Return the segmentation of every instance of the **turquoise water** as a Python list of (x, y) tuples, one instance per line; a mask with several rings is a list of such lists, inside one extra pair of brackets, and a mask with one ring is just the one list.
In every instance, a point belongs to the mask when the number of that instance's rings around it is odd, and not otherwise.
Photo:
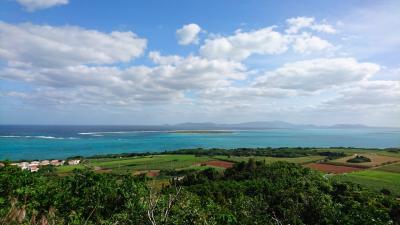
[(140, 127), (93, 127), (53, 126), (49, 127), (41, 126), (0, 126), (0, 159), (5, 160), (63, 158), (76, 155), (87, 156), (101, 154), (135, 152), (153, 152), (186, 148), (222, 148), (255, 147), (336, 147), (340, 146), (349, 147), (383, 148), (390, 147), (400, 147), (400, 129), (277, 129), (254, 131), (234, 131), (230, 133), (206, 134), (192, 134), (172, 133), (164, 131), (139, 131)]

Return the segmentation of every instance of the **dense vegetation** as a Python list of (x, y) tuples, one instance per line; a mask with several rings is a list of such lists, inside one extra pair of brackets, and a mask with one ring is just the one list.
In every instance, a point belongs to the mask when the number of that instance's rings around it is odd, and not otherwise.
[[(145, 156), (157, 154), (180, 155), (212, 156), (219, 156), (223, 155), (230, 156), (255, 156), (278, 157), (300, 157), (304, 156), (317, 155), (333, 157), (342, 157), (346, 156), (344, 152), (334, 152), (327, 148), (321, 151), (321, 148), (296, 147), (298, 148), (273, 148), (267, 147), (265, 148), (246, 148), (224, 149), (215, 148), (207, 149), (200, 148), (190, 149), (183, 149), (171, 151), (167, 151), (155, 153), (145, 152), (147, 153), (124, 153), (118, 154), (98, 155), (87, 157), (88, 159), (105, 158), (134, 157), (132, 156)], [(76, 156), (75, 158), (80, 156)]]
[(372, 162), (370, 161), (372, 160), (367, 157), (359, 155), (355, 156), (355, 157), (348, 160), (347, 161), (347, 162), (352, 163), (359, 163), (368, 162)]
[[(295, 164), (280, 162), (269, 164), (250, 160), (246, 162), (241, 162), (223, 172), (212, 169), (201, 171), (188, 171), (183, 179), (173, 179), (170, 184), (157, 191), (151, 187), (143, 176), (101, 174), (85, 170), (76, 170), (69, 176), (56, 176), (50, 169), (39, 173), (30, 173), (11, 166), (0, 167), (0, 223), (9, 224), (361, 224), (400, 224), (400, 204), (394, 198), (383, 193), (371, 192), (353, 184), (335, 181), (324, 177), (319, 173)], [(172, 171), (165, 171), (167, 175)]]

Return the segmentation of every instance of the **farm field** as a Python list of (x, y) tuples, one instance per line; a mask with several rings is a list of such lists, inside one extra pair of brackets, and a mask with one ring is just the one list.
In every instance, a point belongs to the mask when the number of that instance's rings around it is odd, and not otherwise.
[(219, 160), (215, 160), (213, 161), (209, 161), (201, 163), (201, 166), (208, 166), (224, 168), (231, 168), (234, 164), (235, 163)]
[(326, 149), (322, 148), (324, 149), (317, 149), (317, 151), (323, 152), (327, 151), (334, 152), (343, 152), (350, 156), (350, 155), (359, 154), (363, 155), (364, 154), (374, 154), (383, 156), (387, 156), (396, 157), (400, 158), (400, 152), (394, 152), (386, 150), (380, 149), (372, 149), (354, 148), (332, 148)]
[(173, 169), (185, 167), (189, 166), (195, 163), (198, 163), (211, 160), (209, 157), (197, 157), (193, 155), (151, 155), (153, 156), (133, 157), (129, 158), (105, 159), (90, 159), (88, 164), (91, 166), (95, 166), (103, 168), (112, 169), (122, 168), (126, 169), (135, 170), (150, 170), (169, 169)]
[(360, 154), (358, 155), (364, 156), (370, 159), (371, 161), (372, 162), (352, 163), (347, 162), (347, 160), (354, 158), (354, 155), (341, 158), (334, 160), (330, 161), (333, 163), (337, 164), (341, 164), (351, 166), (356, 166), (373, 167), (381, 165), (387, 163), (393, 163), (399, 161), (400, 161), (400, 158), (396, 157), (380, 155), (371, 153), (367, 153), (369, 154)]
[(84, 164), (73, 166), (62, 166), (57, 168), (57, 172), (62, 173), (66, 173), (70, 172), (74, 169), (81, 169), (85, 167), (94, 169), (98, 171), (105, 170), (116, 172), (124, 172), (145, 171), (167, 169), (178, 169), (190, 167), (195, 164), (199, 163), (214, 160), (209, 157), (197, 157), (193, 155), (152, 155), (150, 156), (133, 157), (121, 158), (110, 158), (92, 159), (88, 159)]
[(83, 165), (67, 165), (65, 166), (61, 166), (56, 168), (56, 171), (59, 173), (67, 173), (71, 172), (75, 169), (83, 169), (86, 167)]
[(62, 166), (57, 168), (57, 173), (67, 173), (71, 172), (75, 169), (91, 168), (97, 171), (112, 172), (118, 173), (123, 172), (139, 172), (167, 169), (174, 169), (178, 170), (187, 169), (201, 170), (209, 168), (214, 168), (219, 169), (228, 168), (232, 166), (234, 162), (248, 161), (251, 157), (258, 161), (266, 161), (268, 164), (276, 161), (283, 161), (303, 164), (313, 162), (324, 159), (324, 156), (312, 156), (292, 158), (261, 157), (260, 156), (250, 157), (239, 157), (217, 156), (202, 156), (200, 157), (192, 155), (152, 155), (150, 156), (131, 157), (121, 158), (111, 158), (89, 159), (84, 163), (80, 165), (68, 166)]
[(398, 163), (397, 163), (381, 166), (377, 168), (376, 169), (376, 170), (390, 172), (400, 173), (400, 162)]
[(213, 158), (217, 159), (229, 161), (236, 162), (248, 161), (251, 157), (252, 158), (257, 161), (264, 161), (264, 159), (266, 163), (270, 163), (278, 161), (283, 161), (287, 162), (303, 164), (317, 161), (321, 160), (325, 158), (325, 156), (316, 156), (296, 157), (292, 158), (278, 157), (266, 157), (260, 156), (248, 157), (244, 157), (230, 156), (232, 157), (224, 156), (216, 156)]
[(378, 191), (382, 190), (384, 188), (388, 190), (395, 195), (400, 196), (400, 173), (396, 173), (378, 170), (376, 169), (369, 169), (361, 171), (346, 174), (334, 176), (331, 178), (335, 179), (356, 183), (371, 189)]
[[(386, 165), (381, 164), (400, 160), (400, 158), (387, 155), (377, 154), (385, 151), (381, 150), (367, 150), (368, 153), (358, 154), (366, 156), (373, 161), (369, 163), (347, 163), (346, 161), (354, 155), (355, 151), (359, 152), (364, 150), (354, 149), (337, 149), (338, 152), (345, 152), (349, 156), (330, 161), (334, 164), (322, 164), (317, 162), (326, 158), (323, 156), (315, 155), (291, 158), (287, 157), (241, 156), (228, 156), (224, 155), (210, 156), (200, 156), (180, 154), (168, 154), (114, 158), (86, 159), (83, 164), (71, 166), (61, 166), (56, 169), (59, 174), (67, 174), (76, 169), (90, 168), (100, 173), (119, 173), (146, 174), (150, 177), (156, 177), (156, 180), (168, 180), (168, 176), (161, 175), (159, 170), (203, 170), (209, 168), (213, 168), (221, 171), (232, 166), (236, 162), (248, 161), (251, 158), (269, 163), (280, 161), (302, 164), (307, 167), (321, 171), (325, 173), (332, 173), (337, 174), (331, 178), (336, 179), (353, 182), (364, 186), (373, 190), (379, 191), (383, 188), (390, 190), (394, 194), (400, 196), (400, 162)], [(155, 186), (160, 186), (163, 182), (154, 183)], [(366, 168), (360, 168), (360, 164)], [(367, 167), (374, 167), (369, 169)]]
[(316, 170), (326, 173), (332, 173), (337, 174), (348, 173), (360, 170), (363, 170), (360, 168), (352, 167), (348, 166), (344, 166), (327, 164), (317, 163), (308, 163), (310, 164), (305, 164), (304, 167), (305, 167)]

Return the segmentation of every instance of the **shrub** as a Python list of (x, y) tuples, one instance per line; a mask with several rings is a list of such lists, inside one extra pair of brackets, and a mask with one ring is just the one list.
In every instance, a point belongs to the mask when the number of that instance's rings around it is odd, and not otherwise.
[(371, 162), (371, 159), (368, 158), (364, 156), (357, 156), (359, 155), (355, 156), (354, 158), (347, 160), (347, 162), (352, 163), (360, 163), (367, 162)]

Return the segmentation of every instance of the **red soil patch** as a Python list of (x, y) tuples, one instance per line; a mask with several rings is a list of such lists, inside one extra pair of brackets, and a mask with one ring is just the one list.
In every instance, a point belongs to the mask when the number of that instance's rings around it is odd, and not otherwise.
[(149, 171), (148, 173), (147, 171), (147, 176), (152, 177), (157, 177), (159, 175), (159, 171)]
[(201, 163), (201, 165), (213, 166), (218, 167), (226, 168), (230, 168), (232, 167), (234, 163), (229, 162), (225, 161), (215, 160), (217, 161), (210, 161)]
[(104, 169), (100, 167), (95, 167), (94, 170), (98, 173), (109, 173), (113, 171), (110, 169)]
[(347, 166), (342, 166), (326, 164), (318, 163), (312, 163), (304, 165), (305, 167), (320, 171), (328, 173), (332, 173), (336, 174), (345, 173), (351, 172), (359, 170), (362, 170), (362, 168), (351, 167)]

